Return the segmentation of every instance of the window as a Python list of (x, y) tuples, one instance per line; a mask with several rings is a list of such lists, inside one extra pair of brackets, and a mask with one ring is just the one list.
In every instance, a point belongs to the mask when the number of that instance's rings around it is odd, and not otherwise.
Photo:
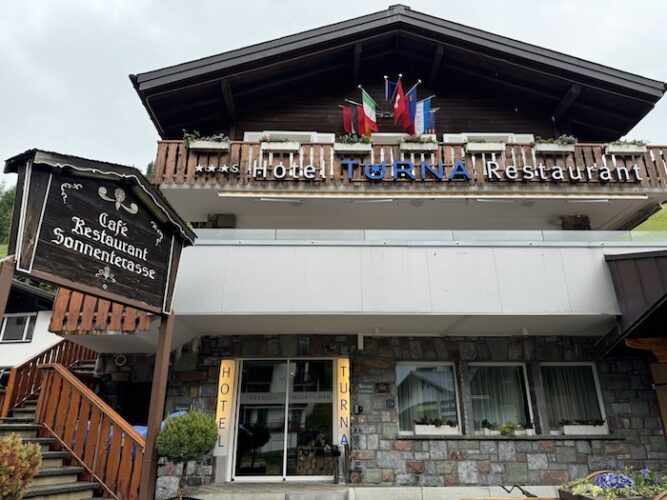
[(605, 420), (596, 371), (592, 363), (579, 363), (561, 364), (543, 363), (541, 367), (545, 395), (548, 411), (550, 427), (556, 429), (562, 420), (577, 421)]
[(34, 322), (35, 314), (6, 314), (4, 318), (0, 332), (0, 342), (30, 342), (32, 338), (35, 320)]
[(533, 421), (526, 381), (527, 379), (524, 364), (474, 364), (469, 364), (471, 392), (473, 405), (473, 413), (475, 429), (479, 429), (488, 424), (499, 426), (507, 422), (512, 422), (516, 424), (525, 424)]
[(399, 421), (399, 431), (413, 431), (415, 421), (423, 417), (454, 421), (458, 422), (458, 402), (456, 389), (454, 368), (452, 364), (408, 364), (398, 363), (396, 368), (397, 378)]

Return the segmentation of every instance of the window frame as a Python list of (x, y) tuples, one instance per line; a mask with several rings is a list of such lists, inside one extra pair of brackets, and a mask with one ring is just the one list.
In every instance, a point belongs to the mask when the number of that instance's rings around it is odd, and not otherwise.
[[(524, 378), (524, 390), (530, 421), (535, 426), (535, 415), (533, 411), (533, 403), (530, 392), (531, 385), (528, 377), (528, 373), (526, 363), (518, 362), (468, 362), (468, 368), (483, 366), (516, 367), (516, 366), (521, 367)], [(471, 400), (471, 409), (472, 413), (471, 417), (473, 434), (477, 430), (474, 425), (475, 419), (474, 410), (474, 406), (472, 403), (473, 394), (472, 393), (472, 375), (468, 369), (470, 377), (467, 382)]]
[[(539, 366), (541, 382), (543, 391), (545, 404), (549, 405), (546, 389), (544, 386), (544, 379), (542, 371), (542, 367), (556, 367), (579, 366), (589, 366), (592, 371), (597, 400), (601, 418), (604, 422), (603, 425), (608, 435), (609, 430), (605, 408), (598, 376), (596, 363), (592, 361), (556, 361), (552, 362), (540, 362)], [(549, 429), (546, 431), (552, 431), (554, 423), (549, 422)], [(556, 428), (560, 428), (557, 421), (555, 427)]]
[[(448, 361), (397, 361), (395, 366), (434, 367), (439, 367), (444, 366), (451, 367), (453, 375), (454, 387), (454, 393), (456, 408), (456, 414), (458, 431), (457, 435), (463, 433), (462, 417), (459, 394), (459, 385), (457, 375), (456, 363)], [(398, 436), (414, 436), (414, 425), (412, 430), (400, 430), (400, 417), (398, 422), (399, 430)], [(396, 376), (395, 382), (396, 390), (396, 406), (397, 414), (400, 415), (400, 401), (398, 391), (398, 381)], [(394, 372), (397, 376), (397, 371), (395, 367)]]
[[(31, 343), (33, 339), (37, 313), (9, 313), (4, 315), (2, 322), (0, 325), (0, 344), (25, 343)], [(8, 319), (14, 317), (26, 317), (27, 319), (21, 340), (5, 340), (4, 337)], [(28, 339), (25, 338), (32, 327), (33, 331), (33, 335)]]

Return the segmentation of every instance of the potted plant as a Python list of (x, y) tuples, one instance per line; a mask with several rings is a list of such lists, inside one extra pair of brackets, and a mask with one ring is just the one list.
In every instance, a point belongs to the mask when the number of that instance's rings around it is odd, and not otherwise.
[(471, 153), (487, 153), (500, 152), (505, 151), (506, 146), (504, 142), (488, 142), (483, 139), (469, 139), (465, 145), (466, 152)]
[(564, 134), (556, 138), (543, 138), (538, 136), (535, 138), (534, 151), (544, 153), (569, 153), (574, 152), (575, 146), (577, 142), (577, 138), (571, 135)]
[(624, 498), (631, 498), (635, 500), (652, 499), (658, 494), (667, 490), (667, 476), (651, 470), (644, 468), (637, 471), (628, 469), (620, 471), (599, 471), (582, 478), (561, 485), (559, 489), (559, 497), (564, 500), (588, 500), (592, 498), (604, 498), (608, 500), (614, 500)]
[(605, 154), (630, 155), (637, 155), (646, 153), (647, 147), (646, 149), (647, 142), (643, 140), (633, 140), (629, 141), (623, 140), (619, 140), (607, 144), (605, 148)]
[(438, 417), (430, 418), (424, 416), (421, 418), (414, 421), (414, 435), (452, 435), (459, 434), (458, 423), (454, 420), (444, 420)]
[(300, 142), (292, 141), (285, 137), (275, 136), (264, 136), (260, 139), (261, 147), (260, 145), (262, 151), (271, 152), (277, 152), (281, 153), (288, 152), (298, 152), (300, 148)]
[(201, 461), (215, 446), (218, 434), (215, 418), (195, 409), (183, 415), (167, 418), (164, 425), (157, 438), (157, 450), (159, 455), (177, 464), (183, 464), (176, 497), (180, 500), (184, 499), (184, 490), (187, 472), (187, 462), (192, 461)]
[(535, 431), (534, 424), (532, 421), (527, 423), (523, 424), (523, 426), (526, 432), (526, 436), (535, 436)]
[(438, 146), (435, 136), (430, 134), (428, 135), (405, 136), (401, 141), (400, 146), (401, 151), (413, 152), (436, 151)]
[(516, 426), (513, 422), (509, 421), (501, 425), (497, 428), (500, 432), (500, 434), (504, 436), (508, 436), (513, 434), (516, 428)]
[(527, 430), (524, 425), (520, 424), (516, 424), (516, 425), (513, 432), (514, 436), (522, 437), (527, 435)]
[(230, 142), (229, 138), (223, 134), (218, 134), (206, 136), (201, 136), (198, 131), (188, 132), (184, 130), (183, 140), (186, 147), (192, 151), (228, 151)]
[(10, 500), (20, 500), (26, 492), (42, 461), (39, 445), (34, 443), (23, 443), (19, 434), (13, 433), (8, 436), (0, 440), (0, 498)]
[(484, 419), (481, 424), (481, 426), (483, 430), (483, 434), (486, 435), (491, 436), (495, 436), (500, 435), (500, 431), (498, 430), (497, 429), (497, 424), (491, 422), (486, 419)]
[(338, 136), (334, 144), (334, 150), (336, 154), (361, 154), (365, 155), (370, 153), (372, 148), (371, 139), (366, 136), (361, 136), (354, 134), (345, 134), (347, 135)]
[(566, 420), (561, 420), (559, 423), (562, 429), (564, 435), (603, 435), (608, 433), (607, 427), (604, 420), (594, 419), (585, 420), (580, 419), (572, 421)]

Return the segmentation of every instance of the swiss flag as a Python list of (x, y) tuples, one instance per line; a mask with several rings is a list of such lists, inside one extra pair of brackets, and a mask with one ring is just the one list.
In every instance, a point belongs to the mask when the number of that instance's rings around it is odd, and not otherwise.
[(411, 123), (408, 105), (403, 90), (401, 81), (399, 80), (396, 85), (396, 89), (393, 104), (394, 124), (398, 124), (399, 120), (401, 121), (401, 125), (404, 130), (410, 129)]

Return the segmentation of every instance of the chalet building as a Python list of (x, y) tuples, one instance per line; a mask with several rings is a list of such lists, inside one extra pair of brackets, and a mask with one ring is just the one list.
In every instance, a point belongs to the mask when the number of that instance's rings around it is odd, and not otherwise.
[[(210, 466), (196, 470), (191, 483), (332, 478), (333, 470), (325, 443), (340, 445), (351, 483), (426, 486), (523, 484), (552, 486), (602, 468), (667, 466), (667, 443), (649, 368), (652, 354), (624, 346), (626, 336), (660, 336), (659, 330), (641, 324), (642, 316), (664, 297), (664, 271), (656, 254), (666, 244), (630, 230), (657, 210), (667, 198), (667, 147), (616, 143), (650, 111), (666, 90), (664, 83), (451, 22), (397, 4), (381, 12), (202, 59), (131, 76), (132, 82), (159, 135), (154, 181), (183, 218), (197, 228), (198, 242), (183, 252), (174, 304), (178, 350), (170, 375), (166, 412), (195, 407), (218, 413), (222, 435)], [(432, 96), (421, 142), (410, 142), (400, 120), (395, 124), (394, 97), (384, 92), (400, 75), (404, 94), (416, 83), (417, 101)], [(363, 112), (361, 88), (375, 103), (375, 130), (367, 142), (345, 143), (345, 129), (365, 131), (366, 122), (344, 123), (344, 113)], [(641, 289), (651, 291), (629, 322), (623, 316)], [(553, 140), (564, 135), (576, 137), (569, 145)], [(223, 134), (222, 143), (200, 139)], [(442, 426), (416, 426), (424, 419)], [(163, 468), (158, 483), (169, 480)]]
[[(196, 408), (217, 414), (220, 439), (209, 461), (191, 470), (189, 484), (307, 480), (331, 481), (336, 473), (359, 485), (447, 486), (556, 485), (600, 469), (667, 467), (662, 377), (660, 345), (667, 284), (665, 237), (629, 231), (657, 211), (667, 197), (667, 147), (619, 141), (652, 109), (665, 92), (665, 83), (427, 15), (398, 4), (383, 11), (225, 53), (129, 76), (159, 135), (154, 184), (197, 233), (196, 243), (182, 251), (174, 299), (175, 331), (165, 413)], [(129, 335), (71, 336), (73, 341), (105, 354), (97, 366), (111, 382), (101, 394), (132, 424), (145, 424), (157, 334), (153, 331)], [(158, 470), (158, 497), (175, 484), (176, 469), (167, 463)], [(342, 453), (340, 472), (334, 466), (335, 446)]]

